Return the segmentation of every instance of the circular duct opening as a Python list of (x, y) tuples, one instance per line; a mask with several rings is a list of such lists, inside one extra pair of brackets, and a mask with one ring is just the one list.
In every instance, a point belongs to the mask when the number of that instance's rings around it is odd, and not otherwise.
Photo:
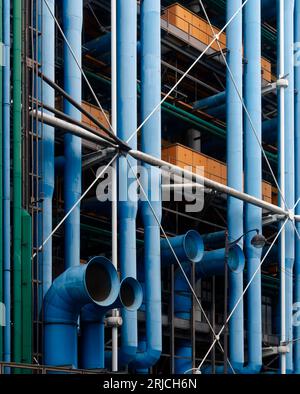
[(133, 278), (129, 277), (123, 280), (120, 287), (120, 299), (122, 303), (123, 307), (124, 307), (129, 310), (136, 310), (141, 306), (142, 300), (142, 290), (141, 286), (137, 280)]
[(92, 262), (87, 266), (85, 280), (86, 278), (86, 285), (88, 292), (90, 296), (94, 301), (101, 302), (105, 300), (110, 296), (112, 288), (112, 280), (108, 270), (104, 265), (96, 262)]
[(130, 284), (128, 283), (127, 283), (122, 286), (121, 287), (120, 294), (122, 302), (124, 306), (124, 307), (129, 308), (134, 304), (134, 290)]
[(186, 255), (189, 260), (190, 261), (194, 262), (198, 262), (202, 259), (204, 250), (204, 246), (202, 238), (199, 233), (193, 230), (187, 232), (184, 238), (184, 247)]
[(244, 269), (245, 261), (245, 257), (242, 248), (238, 245), (234, 245), (234, 246), (230, 248), (229, 253), (228, 265), (232, 271), (237, 273), (242, 271)]

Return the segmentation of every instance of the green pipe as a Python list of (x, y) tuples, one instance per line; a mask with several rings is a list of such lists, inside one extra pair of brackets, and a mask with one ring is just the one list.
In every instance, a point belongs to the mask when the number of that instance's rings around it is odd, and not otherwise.
[[(3, 70), (2, 66), (3, 62), (3, 47), (1, 55), (0, 76), (0, 136), (0, 202), (1, 200), (0, 209), (0, 302), (3, 303), (3, 153), (2, 149), (3, 139), (3, 113), (2, 115), (3, 109)], [(0, 13), (1, 17), (0, 32), (0, 42), (3, 43), (3, 2), (4, 1), (0, 0)], [(4, 326), (0, 325), (0, 359), (3, 360), (3, 327)]]
[(22, 282), (22, 363), (32, 364), (32, 267), (31, 263), (32, 245), (32, 221), (31, 217), (27, 211), (22, 210)]
[(21, 236), (22, 228), (21, 183), (21, 96), (21, 44), (22, 35), (21, 14), (21, 0), (13, 0), (13, 358), (15, 362), (21, 362), (22, 346), (22, 316), (21, 293)]

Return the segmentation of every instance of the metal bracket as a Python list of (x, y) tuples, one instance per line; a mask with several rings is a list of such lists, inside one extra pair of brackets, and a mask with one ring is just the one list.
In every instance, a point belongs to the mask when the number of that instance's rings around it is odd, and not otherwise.
[(288, 80), (284, 78), (279, 78), (281, 79), (278, 79), (276, 83), (278, 89), (279, 88), (287, 88), (289, 86), (289, 82)]
[(105, 319), (105, 323), (106, 327), (121, 327), (123, 323), (122, 317), (118, 316), (110, 316), (112, 317), (108, 317)]
[(267, 357), (280, 354), (286, 354), (290, 352), (289, 346), (284, 343), (279, 346), (273, 346), (265, 348), (263, 348), (263, 357)]

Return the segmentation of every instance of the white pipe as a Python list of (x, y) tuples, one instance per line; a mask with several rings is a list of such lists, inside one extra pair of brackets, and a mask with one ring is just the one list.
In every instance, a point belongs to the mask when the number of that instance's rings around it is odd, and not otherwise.
[[(185, 175), (185, 179), (206, 187), (234, 197), (243, 201), (249, 203), (276, 214), (280, 214), (287, 218), (291, 212), (286, 211), (284, 207), (278, 207), (278, 206), (236, 190), (227, 186), (199, 175), (191, 172), (165, 161), (161, 160), (137, 150), (130, 150), (128, 153), (134, 158), (145, 162), (157, 167), (163, 167), (165, 171), (181, 177)], [(30, 112), (30, 116), (38, 116), (38, 120), (43, 120), (44, 123), (63, 129), (93, 142), (102, 144), (107, 142), (99, 136), (90, 132), (85, 129), (49, 115), (43, 114), (38, 110), (37, 114), (35, 110)], [(300, 222), (300, 215), (294, 215), (294, 220)]]
[(168, 190), (181, 190), (183, 188), (192, 188), (194, 187), (202, 189), (205, 187), (202, 185), (200, 185), (196, 183), (182, 183), (184, 184), (179, 183), (177, 184), (166, 184), (162, 185), (162, 188)]
[[(281, 85), (279, 89), (280, 99), (280, 175), (280, 186), (282, 194), (285, 198), (285, 87)], [(283, 228), (280, 239), (281, 243), (281, 271), (280, 275), (281, 283), (281, 293), (280, 297), (281, 309), (281, 344), (284, 345), (286, 340), (286, 305), (285, 292), (286, 288), (285, 281), (285, 228)], [(280, 56), (279, 63), (279, 79), (284, 78), (285, 67), (284, 50), (285, 41), (284, 30), (285, 29), (284, 22), (284, 0), (279, 0), (279, 27), (280, 36), (279, 38), (280, 42), (279, 55)], [(286, 352), (281, 352), (281, 374), (286, 374)], [(281, 198), (281, 208), (285, 210), (285, 203), (283, 198)]]
[[(71, 133), (83, 139), (102, 145), (107, 143), (103, 138), (98, 135), (91, 132), (82, 127), (73, 124), (66, 121), (40, 111), (32, 110), (30, 112), (30, 116), (39, 118), (38, 120), (48, 125), (62, 129)], [(114, 147), (113, 143), (111, 147)], [(117, 145), (114, 146), (117, 148)]]
[[(247, 194), (232, 188), (189, 171), (165, 161), (156, 158), (150, 155), (144, 153), (137, 150), (130, 150), (128, 153), (134, 158), (145, 162), (151, 165), (158, 167), (162, 167), (164, 170), (181, 177), (184, 176), (186, 181), (189, 180), (209, 188), (231, 196), (271, 212), (283, 215), (286, 217), (291, 214), (283, 208)], [(296, 221), (300, 221), (300, 216), (295, 214), (294, 218)]]
[[(116, 9), (116, 0), (111, 0), (111, 83), (111, 97), (112, 103), (111, 108), (112, 126), (112, 130), (116, 135), (117, 125), (117, 47), (116, 43), (117, 31), (116, 18), (117, 20)], [(117, 170), (116, 160), (112, 165), (113, 169), (112, 174), (112, 263), (117, 270), (118, 266), (117, 255), (118, 253), (118, 245), (117, 236), (118, 232), (117, 221)], [(116, 325), (112, 327), (112, 372), (118, 372), (118, 328)], [(118, 317), (118, 309), (114, 309), (111, 314), (115, 317)]]

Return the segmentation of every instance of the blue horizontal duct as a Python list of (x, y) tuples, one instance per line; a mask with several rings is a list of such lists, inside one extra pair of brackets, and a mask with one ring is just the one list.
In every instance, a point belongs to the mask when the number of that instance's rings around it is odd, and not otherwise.
[(56, 278), (45, 296), (43, 307), (44, 311), (44, 361), (46, 365), (59, 366), (70, 366), (74, 368), (78, 368), (77, 341), (77, 323), (81, 308), (87, 304), (92, 303), (102, 308), (108, 307), (114, 303), (118, 296), (120, 286), (117, 271), (108, 259), (104, 257), (94, 257), (86, 264), (72, 267)]
[[(202, 260), (195, 263), (189, 262), (182, 263), (186, 275), (191, 281), (192, 265), (193, 263), (195, 267), (195, 277), (196, 281), (207, 277), (224, 275), (225, 269), (225, 249), (220, 249), (204, 253)], [(176, 317), (190, 321), (192, 305), (192, 296), (190, 288), (180, 268), (178, 268), (175, 273), (175, 278), (174, 282), (175, 290), (175, 311)], [(192, 344), (190, 340), (180, 340), (176, 345), (175, 373), (181, 374), (192, 368)], [(241, 272), (244, 266), (245, 260), (243, 252), (239, 245), (236, 245), (229, 249), (228, 258), (228, 265), (231, 272)]]
[[(83, 54), (85, 55), (89, 55), (100, 60), (101, 60), (107, 64), (110, 65), (111, 61), (111, 54), (110, 56), (111, 48), (111, 32), (107, 32), (106, 34), (96, 38), (88, 42), (83, 45)], [(137, 43), (137, 54), (139, 55), (141, 51), (141, 44), (139, 40)]]
[[(195, 263), (201, 260), (203, 256), (204, 250), (204, 245), (201, 237), (199, 233), (193, 230), (189, 230), (186, 234), (168, 238), (169, 241), (174, 251), (180, 262), (190, 261)], [(176, 260), (167, 240), (162, 238), (161, 243), (161, 263), (162, 267), (167, 267), (171, 264), (176, 264)]]
[(205, 110), (212, 107), (217, 107), (225, 103), (226, 99), (226, 93), (225, 91), (216, 94), (212, 96), (207, 97), (203, 99), (196, 101), (193, 106), (194, 109)]

